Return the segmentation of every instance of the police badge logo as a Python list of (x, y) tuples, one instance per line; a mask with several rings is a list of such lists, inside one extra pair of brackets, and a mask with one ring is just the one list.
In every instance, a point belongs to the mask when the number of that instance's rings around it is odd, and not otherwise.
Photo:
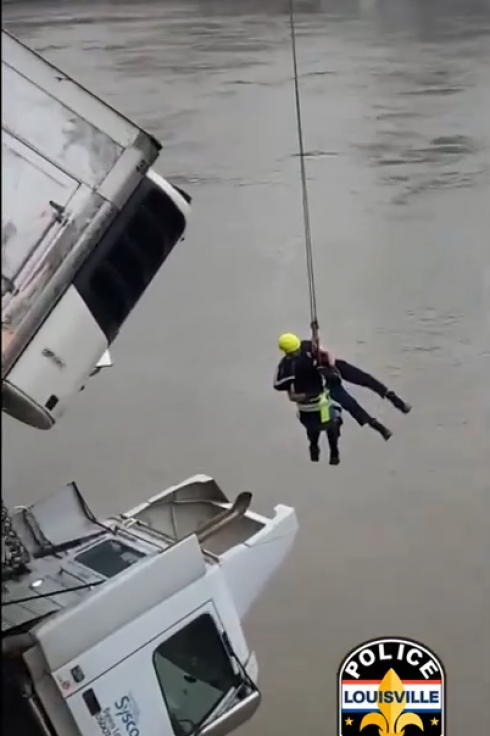
[(366, 642), (349, 653), (340, 666), (338, 677), (338, 736), (445, 736), (445, 671), (442, 662), (430, 649), (413, 640), (398, 638), (385, 638)]

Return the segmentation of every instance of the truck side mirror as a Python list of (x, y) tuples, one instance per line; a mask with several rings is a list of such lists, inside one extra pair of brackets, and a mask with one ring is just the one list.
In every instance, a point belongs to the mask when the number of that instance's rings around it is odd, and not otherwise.
[(225, 736), (239, 727), (252, 718), (259, 706), (261, 701), (261, 694), (258, 689), (254, 689), (241, 700), (234, 705), (211, 723), (202, 727), (195, 736)]

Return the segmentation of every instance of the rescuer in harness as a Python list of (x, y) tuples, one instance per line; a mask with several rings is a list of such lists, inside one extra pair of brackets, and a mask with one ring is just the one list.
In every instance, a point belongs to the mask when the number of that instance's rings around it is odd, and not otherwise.
[(370, 415), (348, 392), (342, 384), (342, 379), (354, 384), (370, 389), (381, 397), (390, 401), (397, 409), (406, 414), (410, 413), (411, 407), (392, 391), (372, 376), (345, 361), (335, 360), (331, 354), (319, 347), (317, 349), (312, 341), (301, 341), (297, 336), (290, 333), (285, 333), (279, 337), (279, 347), (285, 354), (278, 367), (274, 384), (275, 390), (288, 390), (298, 371), (303, 372), (307, 364), (310, 371), (321, 373), (329, 390), (330, 398), (336, 402), (352, 416), (360, 426), (369, 426), (376, 431), (387, 441), (391, 436), (391, 431), (375, 418)]
[(304, 427), (309, 441), (310, 460), (318, 463), (320, 455), (319, 439), (322, 432), (326, 433), (329, 445), (330, 455), (329, 461), (331, 465), (338, 465), (340, 461), (339, 448), (340, 429), (342, 422), (340, 407), (332, 400), (323, 375), (318, 369), (312, 357), (301, 349), (301, 341), (293, 335), (282, 335), (278, 345), (287, 355), (279, 364), (274, 382), (274, 388), (279, 391), (287, 391), (290, 400), (297, 405), (299, 420)]

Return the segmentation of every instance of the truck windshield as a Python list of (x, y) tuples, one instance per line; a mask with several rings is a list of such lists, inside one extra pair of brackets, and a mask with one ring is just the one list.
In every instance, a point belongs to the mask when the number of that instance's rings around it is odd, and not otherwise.
[(107, 539), (96, 545), (81, 553), (75, 558), (76, 562), (105, 577), (110, 578), (115, 576), (137, 562), (145, 556), (141, 551), (113, 539)]
[(167, 640), (159, 645), (153, 656), (154, 667), (166, 702), (173, 729), (176, 736), (189, 736), (202, 724), (231, 689), (237, 685), (237, 676), (234, 672), (229, 658), (213, 619), (208, 613), (198, 617)]

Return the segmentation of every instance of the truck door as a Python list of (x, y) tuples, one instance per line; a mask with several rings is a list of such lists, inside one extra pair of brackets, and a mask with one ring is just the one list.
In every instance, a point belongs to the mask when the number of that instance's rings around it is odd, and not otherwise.
[(66, 173), (9, 133), (3, 130), (2, 137), (2, 179), (4, 183), (2, 190), (2, 274), (8, 287), (2, 284), (2, 308), (4, 304), (3, 296), (7, 292), (14, 294), (26, 288), (31, 274), (42, 260), (49, 256), (49, 244), (62, 226), (59, 221), (59, 211), (66, 207), (80, 186), (80, 182)]
[[(222, 639), (219, 621), (215, 608), (211, 603), (207, 603), (123, 660), (66, 699), (82, 734), (89, 736), (98, 732), (108, 736), (188, 736), (213, 713), (226, 703), (237, 685), (239, 678)], [(94, 721), (97, 728), (94, 732)]]

